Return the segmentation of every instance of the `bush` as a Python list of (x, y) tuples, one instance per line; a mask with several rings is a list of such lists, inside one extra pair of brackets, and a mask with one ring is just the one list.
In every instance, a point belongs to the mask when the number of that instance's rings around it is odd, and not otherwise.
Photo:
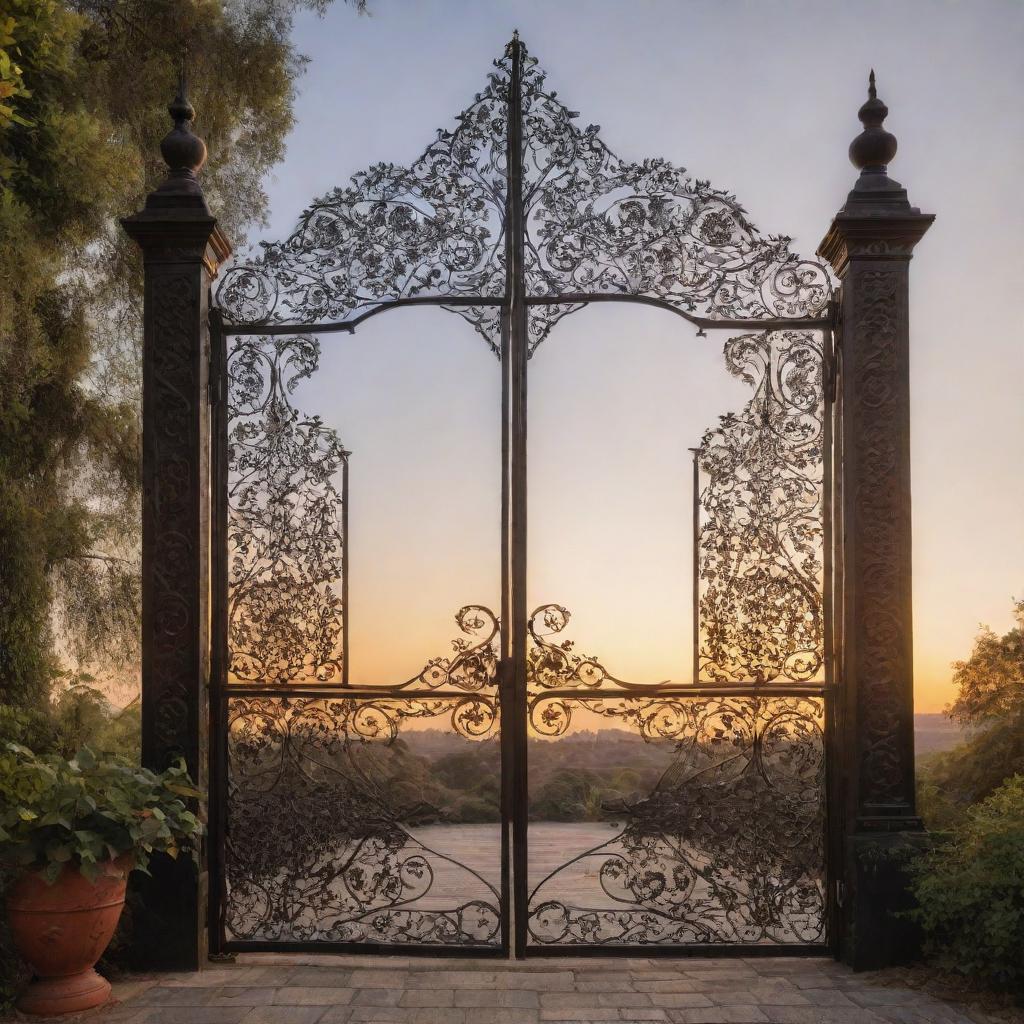
[(1024, 774), (1012, 777), (981, 803), (970, 808), (962, 822), (932, 852), (920, 858), (914, 869), (914, 890), (919, 906), (915, 914), (924, 931), (926, 955), (938, 966), (995, 989), (1024, 992)]

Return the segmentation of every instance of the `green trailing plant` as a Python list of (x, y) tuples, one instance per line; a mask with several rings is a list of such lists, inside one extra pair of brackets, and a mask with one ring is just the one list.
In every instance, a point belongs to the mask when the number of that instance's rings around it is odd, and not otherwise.
[(55, 755), (38, 755), (18, 744), (6, 743), (0, 753), (0, 860), (15, 869), (39, 870), (52, 883), (66, 864), (76, 867), (88, 878), (96, 878), (99, 863), (131, 853), (135, 868), (146, 872), (150, 856), (158, 851), (175, 857), (202, 834), (202, 824), (186, 802), (200, 798), (182, 762), (158, 774), (116, 758), (98, 758), (85, 746), (70, 761)]
[(963, 820), (913, 865), (913, 888), (919, 906), (913, 915), (923, 928), (926, 956), (935, 964), (986, 987), (1024, 993), (1024, 774), (1010, 777), (986, 799), (968, 810)]

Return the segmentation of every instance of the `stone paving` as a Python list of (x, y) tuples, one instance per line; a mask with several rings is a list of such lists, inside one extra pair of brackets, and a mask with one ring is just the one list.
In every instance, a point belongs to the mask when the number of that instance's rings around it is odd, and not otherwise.
[(519, 962), (433, 958), (249, 955), (240, 957), (238, 963), (193, 973), (135, 976), (114, 985), (114, 1003), (82, 1017), (89, 1024), (409, 1024), (556, 1024), (560, 1022), (668, 1022), (672, 1024), (925, 1024), (985, 1024), (996, 1019), (979, 1010), (950, 1003), (885, 975), (857, 974), (825, 958), (678, 959), (532, 959)]

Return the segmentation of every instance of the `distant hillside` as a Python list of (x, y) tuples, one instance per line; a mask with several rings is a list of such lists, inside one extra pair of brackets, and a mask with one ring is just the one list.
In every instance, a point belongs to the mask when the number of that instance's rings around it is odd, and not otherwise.
[[(653, 767), (651, 761), (660, 762), (663, 752), (660, 744), (645, 744), (639, 734), (618, 728), (608, 728), (599, 734), (589, 730), (573, 734), (562, 740), (557, 748), (562, 761), (569, 760), (577, 767), (595, 767), (620, 762), (624, 765), (634, 758), (641, 762), (636, 767)], [(965, 729), (940, 713), (915, 713), (915, 748), (918, 755), (929, 754), (950, 749), (962, 742), (966, 735)], [(403, 738), (416, 754), (431, 760), (463, 748), (466, 741), (448, 731), (433, 729), (404, 731)], [(531, 749), (538, 745), (537, 752), (546, 750), (549, 741), (531, 739)]]
[(962, 742), (967, 737), (964, 728), (940, 713), (915, 713), (915, 754), (922, 755), (948, 750)]

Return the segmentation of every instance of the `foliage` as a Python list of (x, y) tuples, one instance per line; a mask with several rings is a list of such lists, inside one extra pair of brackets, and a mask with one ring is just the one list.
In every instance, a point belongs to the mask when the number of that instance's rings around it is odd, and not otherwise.
[(930, 828), (947, 828), (959, 821), (968, 807), (992, 794), (1009, 775), (1024, 774), (1024, 602), (1016, 602), (1017, 626), (1001, 637), (986, 627), (979, 633), (969, 659), (955, 663), (954, 681), (958, 687), (958, 696), (946, 711), (949, 715), (970, 729), (970, 738), (952, 750), (922, 759), (918, 789), (922, 815)]
[(292, 120), (292, 101), (303, 61), (289, 40), (294, 14), (303, 7), (322, 11), (330, 0), (6, 0), (0, 20), (0, 376), (0, 583), (0, 682), (6, 702), (41, 708), (62, 662), (119, 668), (137, 663), (138, 617), (141, 269), (137, 251), (117, 225), (117, 218), (136, 210), (164, 174), (158, 143), (170, 126), (164, 107), (174, 94), (183, 42), (187, 40), (190, 95), (200, 114), (197, 129), (207, 140), (211, 157), (202, 179), (212, 208), (236, 244), (265, 214), (264, 174), (280, 157)]
[(132, 852), (136, 869), (146, 870), (151, 853), (164, 852), (175, 858), (181, 846), (199, 837), (203, 827), (185, 802), (201, 796), (191, 783), (183, 762), (158, 775), (118, 759), (99, 759), (85, 746), (70, 761), (55, 755), (38, 755), (16, 743), (5, 743), (0, 760), (0, 861), (23, 868), (41, 870), (47, 881), (53, 882), (66, 863), (77, 866), (87, 878), (96, 878), (98, 863)]
[(914, 888), (919, 907), (915, 914), (925, 933), (925, 953), (939, 965), (988, 986), (1024, 992), (1024, 775), (1014, 775), (968, 812), (963, 822), (916, 864)]

